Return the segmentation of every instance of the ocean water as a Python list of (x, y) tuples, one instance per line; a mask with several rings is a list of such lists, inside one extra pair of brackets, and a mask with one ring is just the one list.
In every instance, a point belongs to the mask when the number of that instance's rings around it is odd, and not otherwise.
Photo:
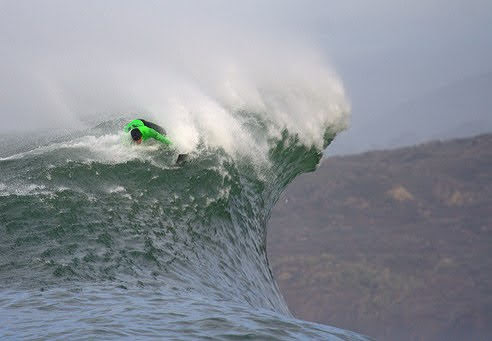
[(300, 320), (293, 317), (280, 293), (269, 266), (266, 251), (266, 235), (270, 213), (280, 193), (298, 174), (315, 170), (321, 158), (323, 148), (329, 145), (336, 133), (329, 125), (324, 129), (322, 145), (307, 144), (286, 129), (275, 135), (266, 135), (265, 122), (246, 120), (243, 128), (255, 136), (263, 135), (264, 152), (251, 147), (252, 153), (234, 153), (202, 141), (196, 144), (185, 163), (176, 166), (177, 151), (152, 142), (139, 146), (132, 145), (120, 130), (126, 119), (120, 118), (98, 124), (93, 128), (58, 137), (3, 137), (0, 164), (0, 339), (145, 339), (150, 338), (184, 340), (294, 340), (305, 339), (328, 340), (367, 340), (363, 336), (337, 328)]

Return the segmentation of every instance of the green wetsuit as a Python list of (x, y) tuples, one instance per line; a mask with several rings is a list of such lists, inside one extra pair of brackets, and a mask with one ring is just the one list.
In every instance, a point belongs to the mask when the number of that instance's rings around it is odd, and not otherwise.
[[(155, 129), (149, 126), (154, 126), (158, 129), (161, 128), (149, 122), (139, 119), (135, 119), (126, 125), (124, 129), (125, 132), (129, 132), (133, 129), (137, 129), (141, 132), (142, 136), (142, 140), (144, 141), (150, 138), (154, 138), (162, 143), (167, 145), (171, 145), (172, 143), (166, 135), (160, 133)], [(149, 125), (148, 127), (145, 123)]]

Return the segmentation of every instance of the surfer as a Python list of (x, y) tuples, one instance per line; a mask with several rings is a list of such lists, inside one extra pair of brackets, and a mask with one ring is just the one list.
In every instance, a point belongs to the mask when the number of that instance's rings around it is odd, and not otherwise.
[[(134, 119), (123, 128), (126, 133), (130, 132), (132, 139), (136, 144), (140, 144), (147, 139), (152, 138), (168, 146), (172, 145), (172, 143), (166, 135), (165, 129), (154, 123), (141, 119)], [(188, 154), (179, 154), (176, 163), (180, 164), (186, 161)]]
[(166, 135), (165, 129), (154, 123), (141, 119), (134, 119), (124, 127), (124, 132), (130, 132), (133, 141), (137, 144), (141, 144), (141, 142), (146, 140), (152, 138), (166, 145), (171, 145), (172, 143)]

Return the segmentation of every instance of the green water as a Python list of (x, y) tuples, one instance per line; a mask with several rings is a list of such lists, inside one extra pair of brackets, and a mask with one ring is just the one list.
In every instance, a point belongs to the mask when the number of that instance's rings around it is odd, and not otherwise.
[[(63, 137), (22, 140), (8, 139), (0, 152), (0, 285), (0, 337), (8, 339), (142, 339), (146, 338), (231, 340), (252, 339), (284, 340), (288, 339), (361, 340), (366, 338), (351, 332), (295, 319), (289, 311), (272, 276), (266, 253), (266, 237), (269, 214), (279, 195), (296, 175), (315, 169), (321, 157), (320, 149), (302, 144), (285, 130), (282, 135), (268, 140), (268, 154), (262, 157), (230, 155), (222, 149), (199, 145), (183, 165), (175, 166), (176, 153), (152, 144), (139, 148), (123, 143), (119, 129), (120, 121), (100, 124), (97, 128)], [(325, 146), (330, 143), (334, 134), (326, 129)]]

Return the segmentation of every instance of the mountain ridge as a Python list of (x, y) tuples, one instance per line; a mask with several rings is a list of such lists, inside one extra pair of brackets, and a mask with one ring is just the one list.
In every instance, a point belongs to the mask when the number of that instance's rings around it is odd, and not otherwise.
[(315, 173), (301, 176), (283, 194), (272, 213), (268, 238), (268, 251), (273, 272), (290, 307), (297, 317), (356, 330), (381, 340), (484, 340), (492, 337), (492, 263), (490, 259), (492, 239), (492, 133), (468, 138), (431, 142), (393, 150), (367, 152), (357, 155), (328, 157)]

